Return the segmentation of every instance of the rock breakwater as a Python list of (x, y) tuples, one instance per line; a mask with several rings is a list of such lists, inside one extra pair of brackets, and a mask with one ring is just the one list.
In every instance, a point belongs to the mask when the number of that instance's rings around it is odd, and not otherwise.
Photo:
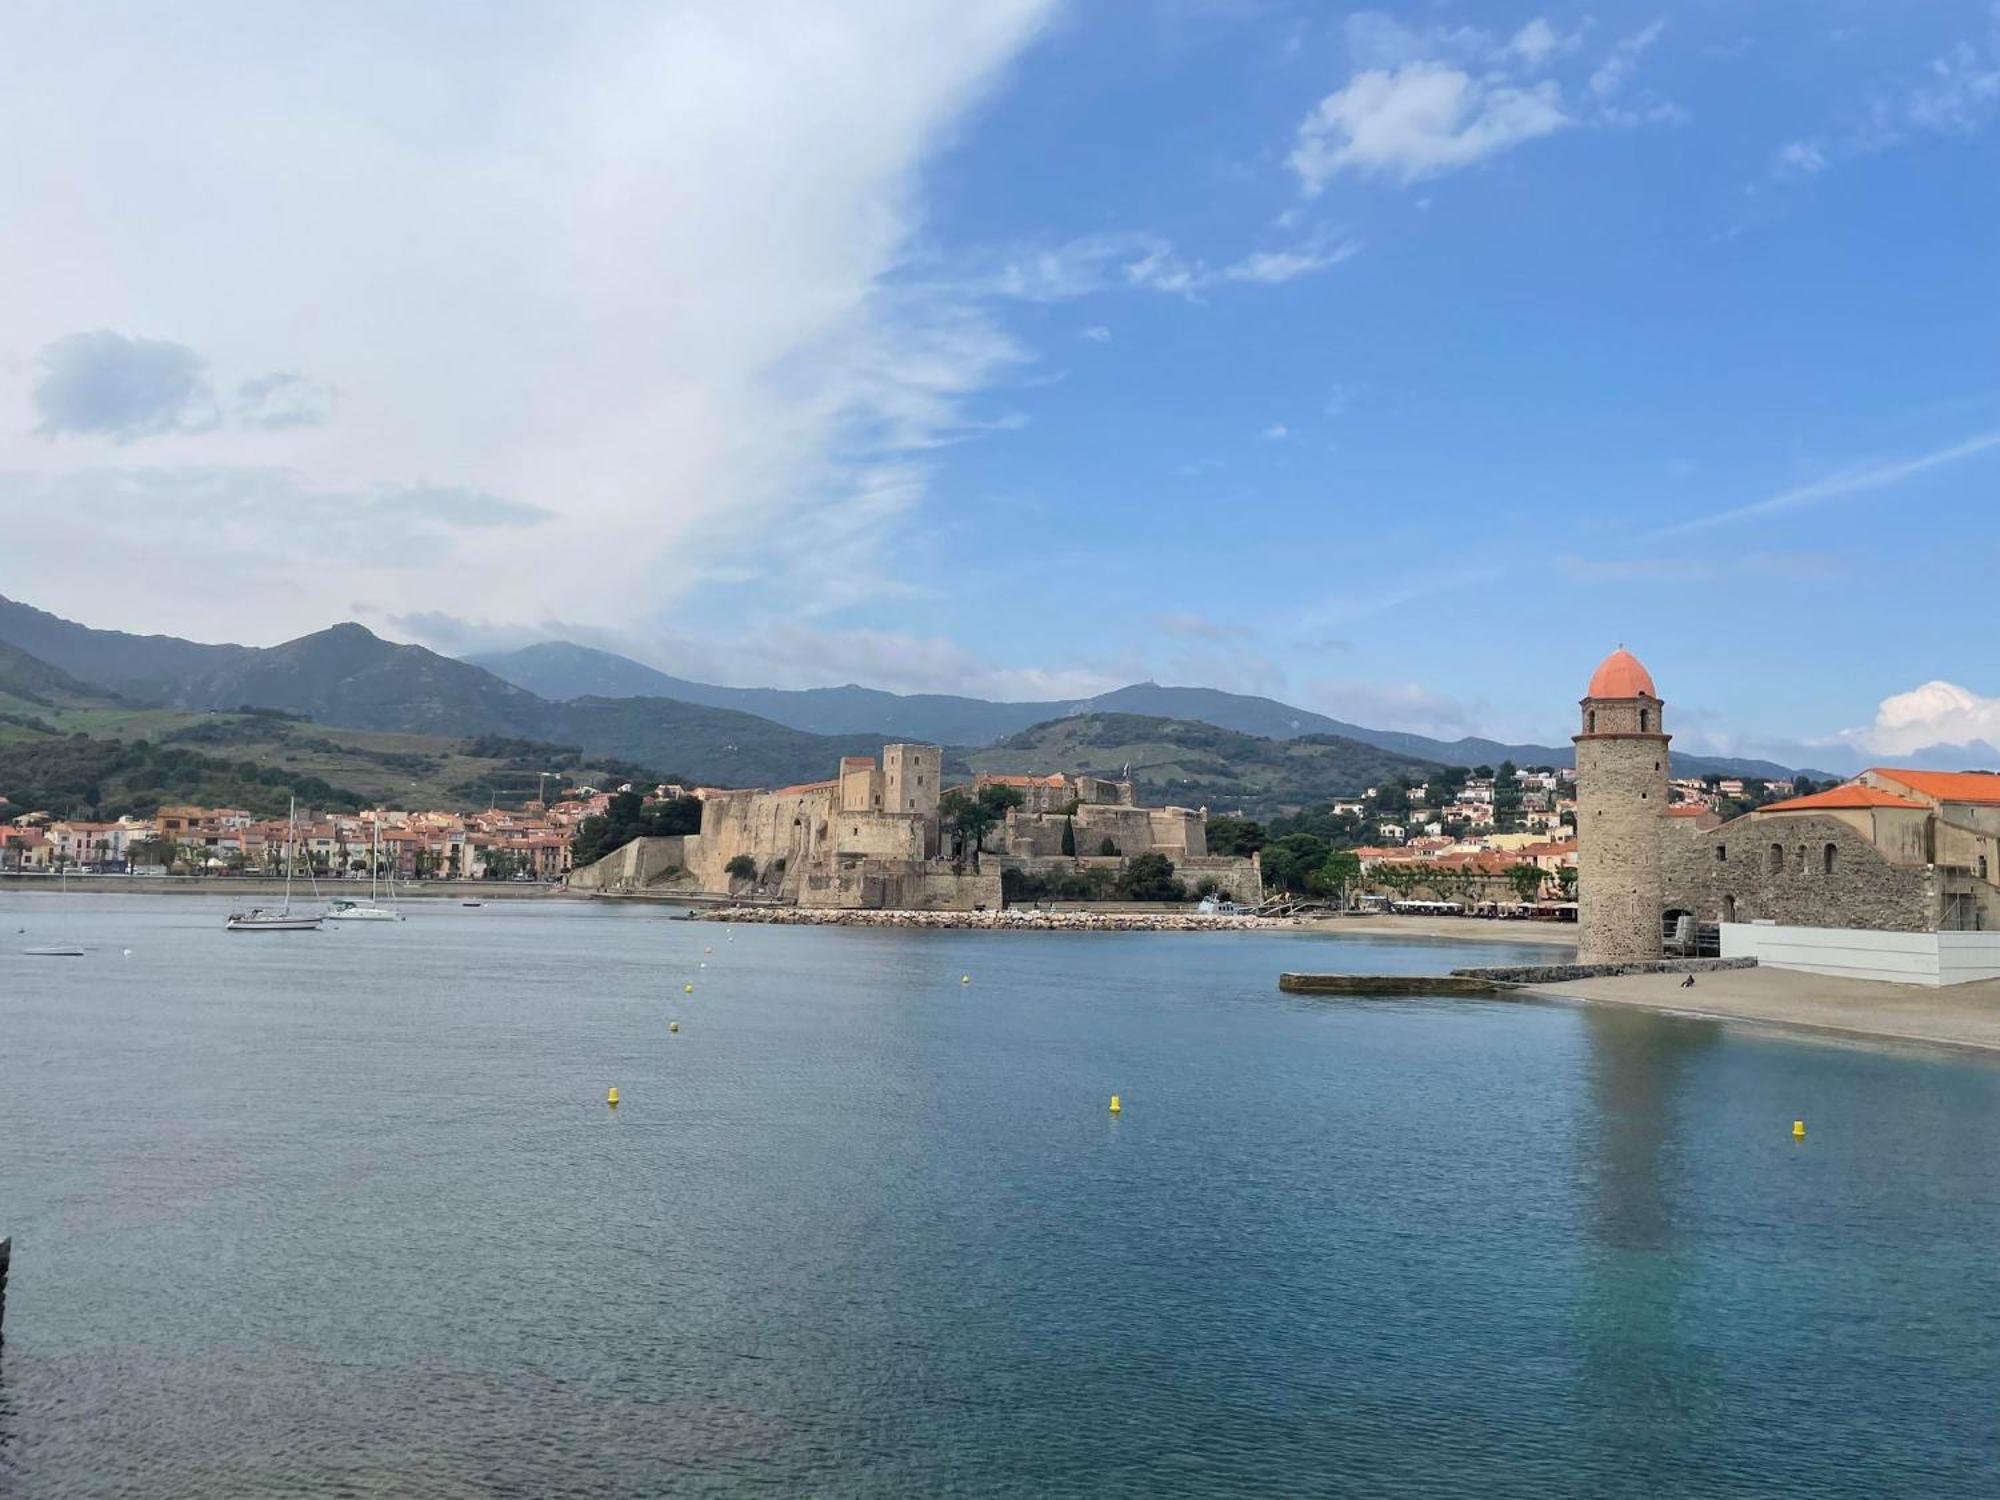
[(955, 929), (1115, 931), (1205, 931), (1274, 929), (1291, 925), (1279, 919), (1225, 914), (1101, 912), (1048, 912), (1025, 909), (998, 911), (938, 911), (744, 907), (720, 907), (691, 914), (693, 920), (713, 922)]

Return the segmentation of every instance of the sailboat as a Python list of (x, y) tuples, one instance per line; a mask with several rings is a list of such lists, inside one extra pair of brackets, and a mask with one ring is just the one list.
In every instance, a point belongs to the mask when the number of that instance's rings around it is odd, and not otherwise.
[(326, 920), (349, 921), (399, 921), (405, 919), (394, 905), (393, 866), (389, 876), (389, 905), (380, 904), (377, 887), (380, 864), (379, 851), (379, 820), (371, 820), (371, 887), (369, 900), (365, 902), (352, 899), (335, 899), (326, 914)]
[(231, 914), (224, 924), (227, 931), (281, 931), (318, 930), (322, 920), (321, 915), (293, 914), (290, 905), (291, 886), (296, 857), (296, 800), (294, 796), (288, 809), (287, 832), (287, 853), (284, 897), (282, 906), (277, 908), (254, 906), (244, 911)]

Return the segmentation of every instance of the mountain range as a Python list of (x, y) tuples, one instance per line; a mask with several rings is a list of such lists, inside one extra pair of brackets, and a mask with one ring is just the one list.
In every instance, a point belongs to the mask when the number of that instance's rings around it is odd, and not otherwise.
[[(612, 653), (559, 641), (468, 661), (385, 640), (349, 622), (267, 648), (94, 629), (15, 601), (0, 599), (0, 689), (18, 681), (17, 701), (37, 703), (84, 691), (183, 710), (280, 709), (330, 726), (442, 737), (496, 735), (567, 746), (716, 785), (775, 785), (826, 778), (843, 755), (871, 755), (898, 739), (945, 745), (947, 770), (1105, 769), (1129, 761), (1152, 794), (1179, 801), (1275, 808), (1357, 790), (1386, 775), (1442, 764), (1567, 764), (1570, 749), (1469, 739), (1450, 742), (1345, 723), (1265, 697), (1145, 683), (1078, 701), (1009, 703), (946, 695), (901, 695), (855, 686), (806, 690), (730, 688), (679, 679)], [(1675, 756), (1676, 768), (1694, 774), (1787, 775), (1772, 763)]]
[[(464, 659), (550, 700), (647, 694), (750, 713), (798, 729), (827, 735), (872, 732), (943, 745), (976, 747), (994, 744), (1040, 723), (1083, 715), (1117, 714), (1203, 723), (1250, 736), (1279, 740), (1328, 735), (1423, 761), (1468, 768), (1511, 760), (1520, 765), (1573, 765), (1573, 746), (1509, 743), (1474, 736), (1450, 740), (1353, 724), (1265, 697), (1201, 688), (1138, 683), (1085, 699), (1005, 702), (938, 694), (902, 695), (855, 685), (799, 690), (727, 687), (675, 677), (615, 653), (567, 642), (546, 642), (507, 652), (475, 654)], [(1768, 760), (1698, 756), (1675, 752), (1674, 765), (1685, 774), (1787, 778), (1793, 770)]]

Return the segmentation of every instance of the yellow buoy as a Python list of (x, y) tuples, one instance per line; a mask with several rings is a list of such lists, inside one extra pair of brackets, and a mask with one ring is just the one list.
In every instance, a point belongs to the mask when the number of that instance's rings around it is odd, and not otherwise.
[(714, 950), (711, 945), (704, 948), (704, 953), (707, 954), (712, 955)]
[(1793, 1138), (1803, 1138), (1806, 1133), (1804, 1120), (1794, 1120), (1792, 1131)]
[(684, 984), (684, 993), (692, 994), (694, 990), (692, 983)]
[(964, 975), (961, 979), (961, 985), (969, 985), (971, 981), (969, 975)]
[(1115, 1094), (1111, 1096), (1109, 1104), (1109, 1112), (1113, 1114), (1118, 1114), (1122, 1112), (1121, 1100), (1119, 1095)]
[(680, 1028), (678, 1020), (670, 1022), (669, 1031), (676, 1034)]
[(606, 1099), (607, 1104), (613, 1108), (617, 1107), (620, 1101), (620, 1096), (618, 1088), (614, 1086), (608, 1089)]

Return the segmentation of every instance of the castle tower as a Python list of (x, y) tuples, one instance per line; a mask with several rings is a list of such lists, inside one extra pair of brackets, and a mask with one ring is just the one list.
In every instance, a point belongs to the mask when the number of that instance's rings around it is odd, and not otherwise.
[(883, 748), (884, 811), (936, 815), (940, 800), (941, 748), (934, 746), (891, 743)]
[(1597, 666), (1582, 700), (1582, 732), (1574, 737), (1577, 783), (1579, 963), (1599, 963), (1659, 959), (1663, 951), (1662, 816), (1668, 801), (1668, 737), (1663, 724), (1663, 706), (1648, 671), (1622, 646)]

